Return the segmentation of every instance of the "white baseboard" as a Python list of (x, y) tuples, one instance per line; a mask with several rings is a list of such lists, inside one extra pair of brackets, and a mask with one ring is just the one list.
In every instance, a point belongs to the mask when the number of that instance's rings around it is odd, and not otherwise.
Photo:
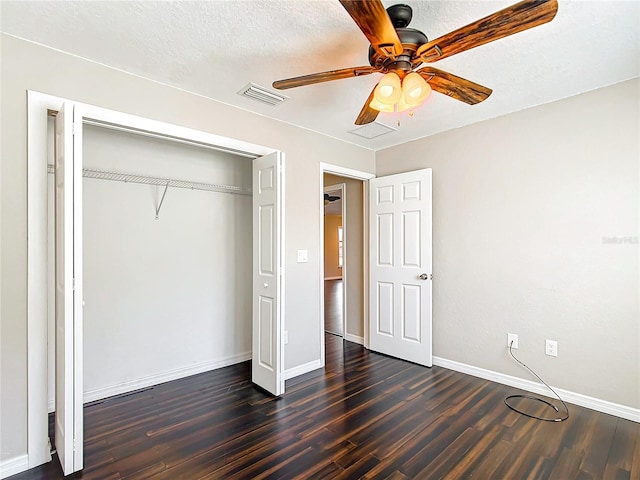
[(286, 370), (284, 372), (284, 379), (287, 380), (301, 375), (324, 367), (322, 361), (318, 359)]
[(364, 345), (364, 338), (362, 337), (347, 333), (344, 337), (345, 340), (362, 345)]
[[(552, 397), (554, 396), (543, 384), (497, 372), (442, 358), (434, 356), (432, 364), (445, 368), (474, 376), (535, 393)], [(640, 409), (622, 405), (559, 388), (553, 387), (556, 392), (561, 396), (563, 400), (569, 403), (636, 422), (640, 423)]]
[[(174, 380), (236, 364), (251, 359), (251, 351), (238, 354), (191, 365), (129, 381), (85, 391), (83, 401), (85, 403), (90, 402), (140, 389)], [(55, 399), (49, 399), (48, 405), (49, 413), (53, 412), (55, 408)]]
[(330, 280), (342, 280), (342, 276), (332, 276), (330, 277), (325, 277), (324, 279), (325, 281)]
[(28, 470), (28, 456), (27, 454), (15, 457), (6, 460), (0, 461), (0, 480), (8, 477), (22, 472)]

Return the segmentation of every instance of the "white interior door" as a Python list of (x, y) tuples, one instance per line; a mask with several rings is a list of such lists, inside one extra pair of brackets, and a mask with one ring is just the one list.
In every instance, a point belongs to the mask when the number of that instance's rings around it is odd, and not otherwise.
[(55, 122), (55, 312), (56, 347), (55, 364), (56, 378), (55, 445), (64, 474), (68, 475), (83, 468), (82, 352), (82, 260), (81, 201), (73, 201), (82, 198), (81, 120), (73, 105), (65, 104), (57, 114)]
[(369, 197), (370, 215), (370, 311), (369, 319), (370, 349), (382, 353), (426, 366), (432, 366), (432, 331), (431, 314), (432, 280), (432, 209), (431, 205), (432, 175), (431, 168), (416, 171), (370, 179)]
[(283, 187), (282, 183), (284, 162), (281, 153), (277, 152), (259, 158), (253, 161), (253, 230), (254, 234), (253, 253), (253, 317), (252, 340), (252, 382), (275, 396), (284, 394), (282, 327), (283, 287), (283, 227), (282, 197)]

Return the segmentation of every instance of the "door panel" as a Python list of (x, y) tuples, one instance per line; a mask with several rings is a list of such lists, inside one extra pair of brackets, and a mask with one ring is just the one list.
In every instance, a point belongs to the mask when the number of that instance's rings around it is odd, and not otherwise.
[(283, 162), (278, 152), (253, 160), (253, 215), (254, 241), (253, 252), (254, 256), (253, 295), (252, 364), (252, 382), (274, 395), (284, 394), (283, 361), (281, 334), (283, 330), (282, 301), (283, 272), (282, 263), (283, 224), (282, 219), (282, 192)]
[[(56, 116), (55, 127), (55, 282), (56, 380), (55, 444), (64, 474), (68, 475), (83, 468), (82, 352), (82, 267), (81, 203), (73, 200), (82, 196), (81, 122), (72, 105), (65, 104)], [(74, 123), (77, 130), (74, 135)]]
[[(376, 230), (370, 234), (370, 348), (375, 351), (427, 366), (432, 365), (431, 312), (431, 169), (417, 171), (377, 178), (370, 181), (370, 224)], [(426, 274), (426, 278), (421, 278), (421, 274)]]
[(420, 343), (421, 339), (421, 288), (413, 285), (402, 285), (403, 312), (402, 321), (402, 336), (403, 340), (411, 341)]
[(378, 319), (377, 332), (381, 335), (393, 336), (394, 331), (393, 314), (394, 310), (393, 301), (394, 300), (393, 293), (393, 283), (378, 282)]
[(377, 229), (378, 247), (376, 251), (377, 253), (377, 264), (391, 266), (393, 265), (393, 224), (394, 222), (393, 213), (384, 213), (377, 216)]
[(409, 267), (420, 268), (421, 264), (420, 254), (421, 252), (421, 230), (420, 225), (421, 211), (411, 211), (409, 212), (403, 212), (402, 217), (403, 236), (402, 263), (403, 267)]

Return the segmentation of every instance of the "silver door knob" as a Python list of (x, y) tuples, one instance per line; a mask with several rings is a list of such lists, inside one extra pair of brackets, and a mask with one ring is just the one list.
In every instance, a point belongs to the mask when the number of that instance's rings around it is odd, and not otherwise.
[(425, 273), (424, 273), (419, 276), (419, 278), (422, 280), (427, 280), (429, 277), (429, 275)]

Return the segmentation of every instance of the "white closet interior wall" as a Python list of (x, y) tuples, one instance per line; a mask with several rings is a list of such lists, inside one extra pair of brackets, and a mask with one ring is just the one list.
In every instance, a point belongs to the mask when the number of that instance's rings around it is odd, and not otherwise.
[[(154, 214), (165, 187), (97, 179), (83, 178), (84, 264), (84, 380), (85, 402), (248, 359), (251, 351), (252, 196), (168, 187), (157, 221)], [(203, 148), (85, 125), (84, 130), (84, 167), (89, 168), (251, 188), (251, 159)], [(53, 406), (53, 342), (49, 342), (49, 388), (50, 410)], [(53, 212), (53, 175), (49, 175), (50, 219)], [(49, 305), (50, 340), (53, 333), (53, 307)], [(53, 225), (50, 221), (50, 259), (53, 251)], [(53, 277), (53, 262), (49, 262), (51, 281)], [(50, 282), (50, 299), (54, 282)]]

